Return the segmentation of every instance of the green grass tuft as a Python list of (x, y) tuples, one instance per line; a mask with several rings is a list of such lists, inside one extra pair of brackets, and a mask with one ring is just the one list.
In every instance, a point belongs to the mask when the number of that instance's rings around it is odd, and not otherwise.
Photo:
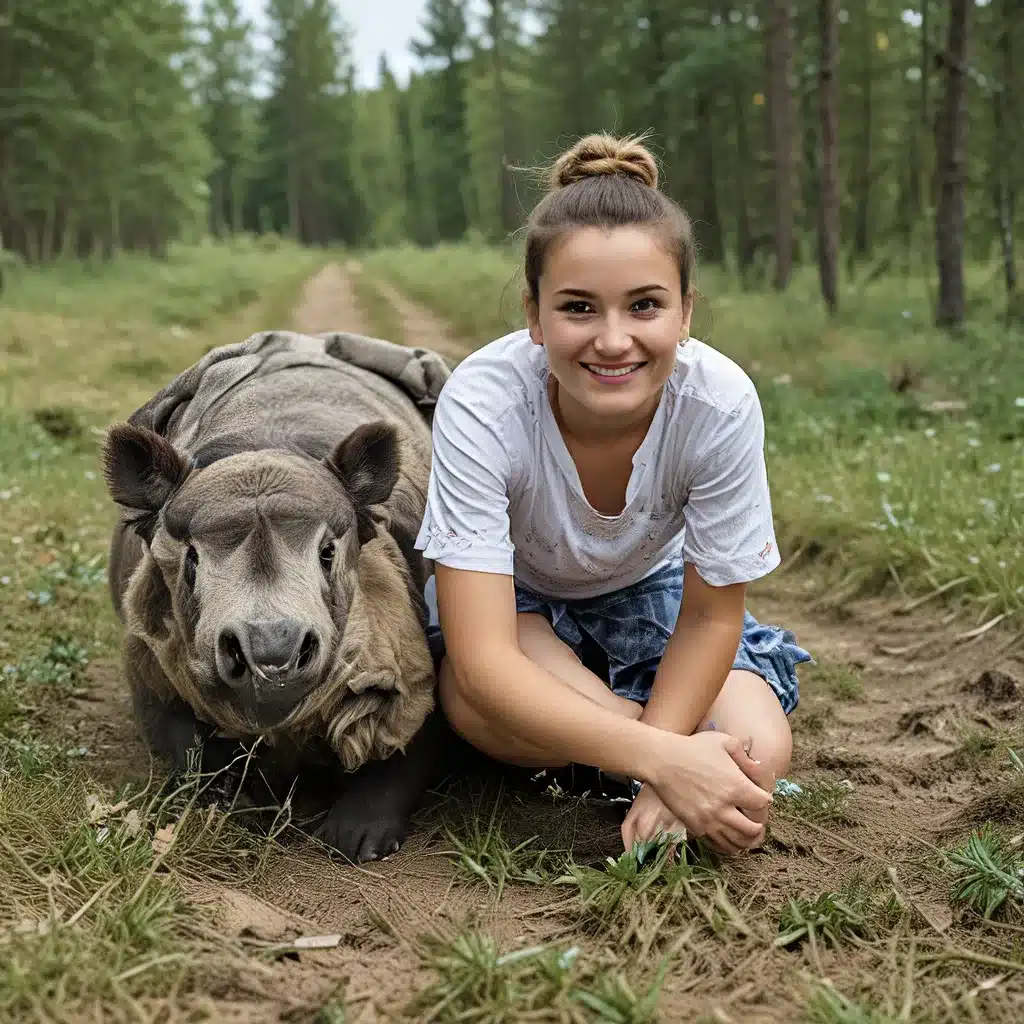
[(1024, 904), (1024, 852), (1011, 846), (1005, 837), (987, 822), (981, 829), (973, 832), (963, 845), (945, 853), (947, 869), (954, 879), (950, 898), (977, 911), (987, 920), (1009, 902), (1021, 909)]
[(807, 1006), (807, 1024), (898, 1024), (898, 1019), (873, 1008), (865, 1007), (847, 998), (827, 984), (821, 984), (815, 990)]
[(775, 810), (781, 815), (804, 819), (818, 823), (844, 822), (849, 820), (847, 811), (852, 789), (842, 783), (824, 780), (801, 783), (801, 792), (776, 801)]
[(652, 984), (638, 992), (620, 972), (602, 963), (588, 961), (578, 947), (561, 948), (543, 944), (502, 953), (493, 938), (472, 931), (449, 942), (431, 942), (426, 951), (427, 963), (437, 972), (438, 979), (415, 998), (407, 1010), (408, 1015), (445, 1024), (471, 1020), (498, 1022), (538, 1019), (573, 1020), (583, 1019), (611, 1024), (654, 1024), (660, 990), (668, 965), (663, 962)]

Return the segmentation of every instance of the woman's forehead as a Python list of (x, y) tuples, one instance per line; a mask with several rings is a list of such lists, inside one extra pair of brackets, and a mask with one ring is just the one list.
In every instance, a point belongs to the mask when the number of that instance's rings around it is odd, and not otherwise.
[(678, 263), (657, 231), (651, 228), (634, 226), (607, 228), (587, 226), (569, 231), (550, 248), (542, 277), (545, 285), (552, 290), (571, 288), (588, 291), (625, 292), (650, 285), (679, 290), (679, 272)]

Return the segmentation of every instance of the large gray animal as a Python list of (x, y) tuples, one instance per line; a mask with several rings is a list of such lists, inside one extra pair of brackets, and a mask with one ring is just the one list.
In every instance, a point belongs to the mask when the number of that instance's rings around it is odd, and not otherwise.
[(331, 792), (333, 803), (318, 834), (350, 859), (368, 860), (396, 850), (433, 768), (440, 712), (434, 710), (435, 678), (425, 636), (424, 561), (412, 546), (422, 517), (430, 462), (429, 413), (449, 370), (437, 354), (346, 334), (311, 336), (265, 331), (240, 344), (212, 350), (123, 423), (110, 428), (104, 450), (106, 482), (122, 513), (111, 543), (110, 579), (113, 601), (125, 627), (124, 661), (140, 729), (153, 750), (181, 771), (199, 766), (204, 772), (222, 770), (260, 736), (260, 777), (285, 790), (297, 773)]

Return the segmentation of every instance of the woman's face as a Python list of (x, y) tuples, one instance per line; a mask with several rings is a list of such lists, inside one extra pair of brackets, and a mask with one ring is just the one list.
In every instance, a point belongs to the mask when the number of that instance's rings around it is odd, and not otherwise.
[(652, 229), (639, 227), (595, 228), (583, 227), (570, 232), (550, 247), (539, 283), (537, 304), (527, 296), (526, 309), (532, 341), (546, 347), (550, 369), (559, 384), (559, 405), (572, 404), (596, 426), (595, 420), (622, 421), (641, 415), (656, 405), (660, 390), (674, 369), (677, 344), (688, 337), (692, 299), (682, 296), (678, 264)]

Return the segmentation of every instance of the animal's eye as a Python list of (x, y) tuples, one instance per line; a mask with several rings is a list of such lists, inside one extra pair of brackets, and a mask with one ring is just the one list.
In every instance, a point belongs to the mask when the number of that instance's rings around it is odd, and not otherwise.
[(190, 587), (194, 586), (196, 578), (196, 574), (199, 558), (197, 550), (190, 544), (186, 551), (184, 562), (184, 573), (186, 582)]
[(322, 545), (319, 552), (319, 558), (321, 565), (325, 572), (329, 572), (332, 569), (335, 550), (335, 545), (333, 541), (329, 541)]

